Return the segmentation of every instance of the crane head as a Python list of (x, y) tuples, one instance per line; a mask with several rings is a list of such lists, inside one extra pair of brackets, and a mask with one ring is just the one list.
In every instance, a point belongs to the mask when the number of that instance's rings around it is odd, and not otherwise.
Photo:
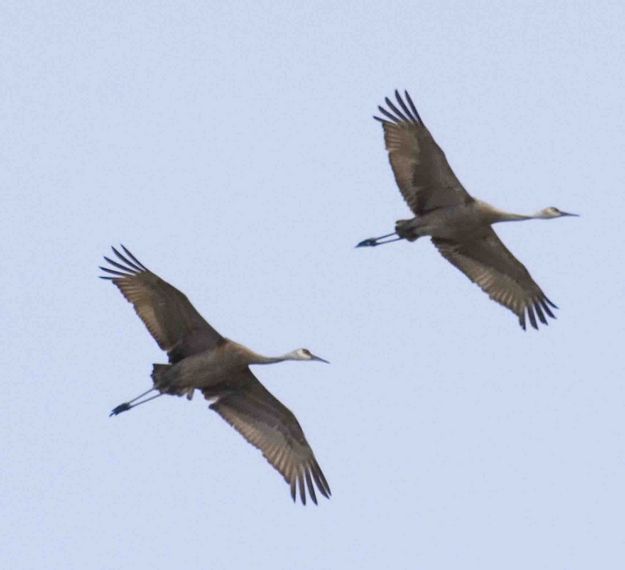
[(295, 350), (288, 354), (288, 359), (292, 360), (307, 361), (321, 361), (319, 362), (329, 363), (329, 361), (315, 355), (305, 348), (300, 348)]
[(571, 213), (564, 212), (555, 207), (549, 207), (544, 209), (537, 213), (534, 217), (544, 219), (548, 219), (561, 217), (568, 216), (573, 216), (577, 217), (579, 215)]

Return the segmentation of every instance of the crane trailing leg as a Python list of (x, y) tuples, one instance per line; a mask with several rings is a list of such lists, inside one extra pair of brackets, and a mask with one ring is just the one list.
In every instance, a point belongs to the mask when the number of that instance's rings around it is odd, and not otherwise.
[[(127, 411), (139, 405), (147, 402), (166, 394), (180, 396), (186, 395), (187, 399), (191, 400), (194, 392), (194, 388), (185, 387), (183, 388), (172, 386), (165, 377), (166, 372), (173, 366), (168, 364), (153, 364), (153, 369), (151, 377), (155, 386), (131, 400), (123, 403), (115, 407), (108, 416), (118, 415), (123, 412)], [(158, 393), (143, 400), (139, 399), (154, 391), (158, 391)]]
[(411, 242), (416, 240), (422, 235), (416, 232), (414, 225), (414, 220), (398, 220), (396, 223), (395, 232), (375, 238), (369, 238), (362, 241), (357, 244), (356, 247), (372, 247), (385, 244), (390, 243), (404, 239)]
[[(162, 388), (162, 375), (171, 367), (170, 365), (154, 364), (151, 376), (154, 384), (154, 387), (139, 395), (130, 401), (122, 403), (114, 408), (108, 416), (118, 415), (123, 412), (127, 411), (139, 405), (152, 400), (166, 393), (170, 393), (167, 390)], [(154, 391), (160, 392), (144, 400), (138, 401), (139, 399)]]
[(152, 400), (162, 395), (162, 393), (159, 393), (144, 400), (136, 401), (145, 396), (156, 389), (152, 388), (127, 402), (122, 403), (114, 408), (109, 415), (110, 416), (118, 415), (148, 401)]
[[(362, 241), (357, 244), (356, 247), (372, 247), (398, 241), (405, 238), (398, 236), (394, 231), (393, 233), (385, 235), (375, 238), (369, 238)], [(393, 238), (391, 239), (385, 239), (387, 238)]]

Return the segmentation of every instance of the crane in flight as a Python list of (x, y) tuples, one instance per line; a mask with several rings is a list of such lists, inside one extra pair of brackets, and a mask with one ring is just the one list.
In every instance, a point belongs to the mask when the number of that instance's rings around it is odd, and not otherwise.
[(507, 249), (491, 227), (493, 223), (537, 219), (551, 219), (575, 215), (550, 206), (532, 215), (520, 215), (500, 210), (469, 195), (453, 172), (444, 154), (423, 122), (409, 94), (405, 91), (405, 99), (395, 90), (397, 105), (387, 97), (385, 101), (388, 108), (378, 107), (382, 117), (373, 117), (382, 123), (385, 143), (394, 177), (404, 199), (415, 215), (413, 219), (397, 221), (394, 233), (361, 241), (356, 247), (375, 246), (404, 239), (412, 241), (427, 235), (441, 254), (494, 300), (516, 314), (522, 328), (526, 329), (526, 314), (532, 327), (538, 328), (537, 319), (546, 325), (548, 317), (555, 318), (551, 309), (558, 307), (549, 300), (521, 262)]
[(330, 488), (294, 414), (264, 387), (248, 367), (253, 364), (267, 364), (288, 361), (327, 361), (302, 348), (274, 357), (263, 356), (219, 334), (199, 313), (184, 294), (145, 267), (131, 252), (122, 245), (123, 253), (112, 247), (117, 260), (104, 257), (110, 267), (100, 266), (105, 273), (101, 278), (111, 280), (131, 304), (162, 350), (167, 351), (170, 364), (154, 364), (152, 373), (153, 387), (131, 400), (121, 404), (112, 410), (111, 415), (117, 415), (165, 394), (191, 398), (196, 388), (211, 402), (209, 407), (216, 412), (242, 435), (251, 444), (259, 449), (270, 464), (279, 471), (290, 486), (291, 496), (295, 502), (298, 488), (301, 502), (306, 505), (306, 486), (312, 501), (316, 504), (315, 484), (321, 495), (330, 498)]

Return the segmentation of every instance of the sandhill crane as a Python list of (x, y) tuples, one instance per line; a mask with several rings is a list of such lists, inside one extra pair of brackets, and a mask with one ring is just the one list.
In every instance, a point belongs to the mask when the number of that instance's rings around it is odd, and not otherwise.
[[(112, 281), (131, 304), (162, 350), (167, 351), (170, 364), (154, 364), (152, 373), (153, 387), (135, 398), (114, 408), (110, 415), (116, 415), (165, 394), (192, 397), (195, 389), (200, 390), (206, 399), (211, 400), (210, 408), (218, 413), (250, 443), (259, 449), (271, 465), (280, 472), (290, 486), (291, 496), (295, 502), (298, 486), (301, 503), (306, 504), (306, 485), (313, 502), (317, 503), (313, 481), (323, 496), (330, 498), (330, 488), (295, 416), (259, 382), (249, 368), (250, 364), (268, 364), (291, 360), (328, 362), (303, 347), (277, 357), (263, 356), (240, 344), (223, 337), (199, 314), (185, 295), (145, 267), (131, 252), (122, 245), (125, 255), (112, 248), (118, 260), (104, 257), (111, 267), (99, 267), (108, 274), (101, 277)], [(144, 398), (154, 390), (157, 394)]]
[(378, 108), (383, 117), (373, 117), (383, 125), (385, 143), (396, 182), (406, 202), (416, 216), (412, 219), (396, 221), (395, 232), (380, 237), (363, 240), (356, 247), (375, 246), (403, 239), (413, 241), (422, 236), (431, 236), (431, 240), (443, 256), (474, 282), (495, 301), (508, 308), (518, 316), (521, 327), (526, 328), (526, 312), (532, 327), (538, 328), (536, 317), (544, 324), (548, 324), (545, 315), (555, 318), (550, 308), (558, 308), (545, 295), (526, 269), (503, 244), (491, 227), (492, 223), (536, 219), (549, 219), (575, 215), (550, 206), (532, 215), (521, 215), (505, 212), (470, 196), (453, 172), (443, 152), (427, 129), (407, 91), (403, 100), (399, 92), (394, 91), (399, 107), (388, 98), (384, 99), (390, 111), (380, 106)]

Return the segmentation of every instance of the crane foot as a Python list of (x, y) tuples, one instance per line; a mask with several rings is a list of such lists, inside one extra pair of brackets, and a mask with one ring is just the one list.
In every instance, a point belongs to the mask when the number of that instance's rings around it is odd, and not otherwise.
[(109, 415), (109, 417), (116, 415), (117, 415), (132, 408), (132, 405), (128, 403), (122, 403), (113, 409)]
[(379, 245), (376, 238), (370, 238), (362, 241), (357, 244), (356, 247), (364, 247), (371, 246), (371, 247)]

